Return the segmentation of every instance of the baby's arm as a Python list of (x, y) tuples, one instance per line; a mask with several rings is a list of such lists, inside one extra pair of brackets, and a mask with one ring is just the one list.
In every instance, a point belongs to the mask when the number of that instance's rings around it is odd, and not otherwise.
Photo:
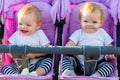
[[(28, 59), (34, 59), (36, 57), (44, 56), (48, 54), (41, 53), (35, 54), (36, 53), (33, 54), (31, 53), (27, 55)], [(49, 46), (51, 44), (47, 44), (44, 46)]]
[(43, 53), (44, 54), (37, 54), (33, 53), (35, 54), (32, 53), (27, 55), (28, 59), (34, 59), (36, 57), (43, 56), (47, 55)]

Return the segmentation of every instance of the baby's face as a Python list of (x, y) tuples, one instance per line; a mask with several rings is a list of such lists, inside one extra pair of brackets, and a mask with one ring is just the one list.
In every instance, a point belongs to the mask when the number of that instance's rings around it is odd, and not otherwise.
[(81, 22), (82, 28), (85, 32), (89, 33), (93, 33), (97, 32), (99, 28), (100, 28), (102, 24), (100, 18), (101, 20), (101, 15), (100, 11), (96, 10), (93, 14), (88, 14), (90, 13), (83, 12), (81, 18)]
[(38, 30), (40, 26), (38, 26), (35, 18), (33, 14), (29, 14), (25, 16), (19, 16), (18, 19), (18, 29), (22, 34), (27, 36), (31, 35), (37, 31)]

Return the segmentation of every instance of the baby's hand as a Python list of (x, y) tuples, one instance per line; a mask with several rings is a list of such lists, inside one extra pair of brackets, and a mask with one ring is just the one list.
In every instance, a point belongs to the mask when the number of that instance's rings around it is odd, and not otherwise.
[(105, 60), (112, 59), (116, 59), (115, 55), (105, 55)]
[(66, 46), (75, 46), (75, 43), (71, 40), (69, 40), (66, 44)]
[(35, 58), (34, 54), (29, 54), (27, 55), (28, 59), (34, 59)]

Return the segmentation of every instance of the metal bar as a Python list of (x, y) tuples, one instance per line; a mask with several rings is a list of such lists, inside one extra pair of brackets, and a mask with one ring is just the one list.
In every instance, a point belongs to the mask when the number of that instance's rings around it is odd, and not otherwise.
[(94, 51), (90, 51), (96, 49), (97, 48), (101, 48), (100, 51), (101, 49), (101, 54), (111, 54), (120, 55), (120, 47), (105, 46), (100, 46), (102, 47), (98, 46), (83, 46), (79, 47), (75, 46), (77, 47), (73, 47), (59, 46), (44, 46), (38, 47), (24, 46), (10, 45), (12, 46), (0, 45), (0, 53), (5, 52), (9, 53), (9, 52), (21, 54), (22, 53), (26, 53), (24, 52), (29, 53), (37, 53), (52, 54), (54, 53), (59, 54), (75, 54), (73, 55), (77, 54), (81, 54), (82, 56), (83, 52), (83, 48), (84, 50), (87, 49), (87, 50), (92, 52)]

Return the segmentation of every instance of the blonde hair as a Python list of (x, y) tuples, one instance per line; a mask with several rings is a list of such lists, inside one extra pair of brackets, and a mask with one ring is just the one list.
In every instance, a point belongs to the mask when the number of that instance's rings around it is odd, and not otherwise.
[(101, 19), (101, 22), (102, 24), (105, 18), (105, 13), (101, 6), (96, 3), (92, 2), (88, 2), (84, 3), (80, 8), (79, 15), (80, 22), (81, 20), (81, 18), (84, 10), (87, 14), (92, 14), (97, 10), (99, 10), (101, 14), (100, 21)]
[(32, 13), (33, 15), (34, 13), (34, 16), (38, 25), (39, 26), (40, 26), (42, 22), (42, 18), (40, 10), (35, 6), (31, 4), (28, 4), (26, 5), (20, 9), (18, 13), (17, 12), (17, 17), (21, 16), (25, 16)]

